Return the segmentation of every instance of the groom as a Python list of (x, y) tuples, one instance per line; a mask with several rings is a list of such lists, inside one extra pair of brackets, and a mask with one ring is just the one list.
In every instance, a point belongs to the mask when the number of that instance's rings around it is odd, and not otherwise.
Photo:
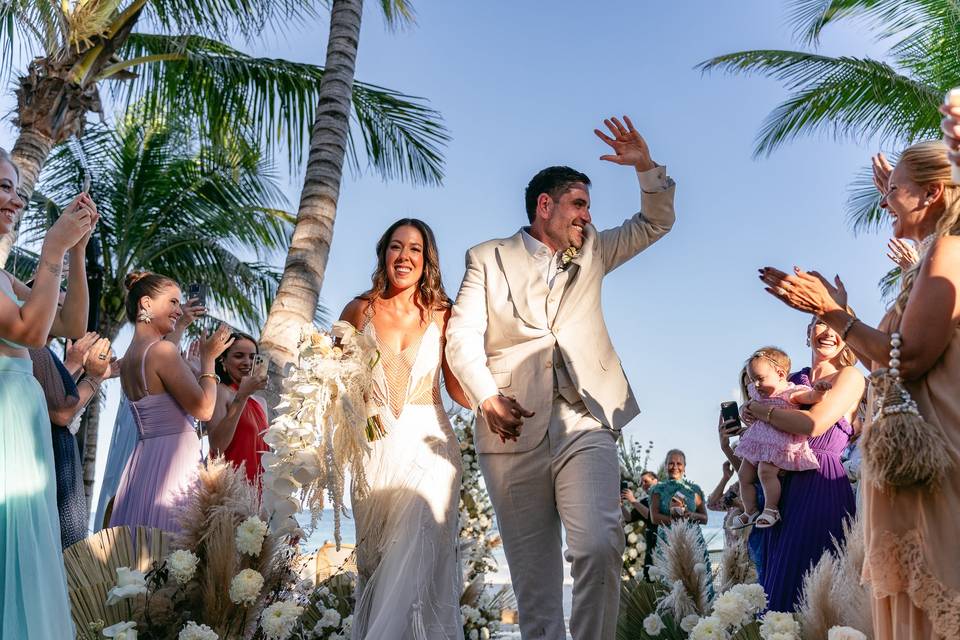
[(466, 271), (448, 327), (446, 357), (478, 415), (476, 438), (479, 463), (496, 512), (519, 609), (519, 622), (523, 639), (560, 640), (566, 636), (562, 605), (561, 522), (567, 533), (567, 553), (574, 578), (571, 632), (574, 639), (611, 639), (615, 636), (624, 536), (621, 528), (619, 474), (616, 444), (621, 428), (640, 412), (605, 327), (600, 301), (603, 277), (666, 234), (674, 223), (674, 183), (651, 158), (648, 147), (628, 118), (604, 120), (610, 134), (594, 131), (614, 152), (600, 159), (635, 168), (641, 189), (641, 211), (619, 226), (599, 232), (591, 223), (589, 177), (568, 167), (549, 167), (533, 177), (526, 190), (526, 209), (530, 225), (508, 238), (485, 242), (466, 252)]

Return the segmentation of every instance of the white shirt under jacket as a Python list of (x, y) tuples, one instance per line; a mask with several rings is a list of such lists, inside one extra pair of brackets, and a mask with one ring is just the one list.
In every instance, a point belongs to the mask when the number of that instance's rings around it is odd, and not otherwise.
[[(583, 247), (566, 270), (558, 271), (559, 257), (522, 229), (509, 238), (492, 240), (473, 247), (466, 253), (466, 272), (447, 329), (446, 359), (475, 410), (484, 399), (501, 392), (515, 397), (521, 405), (537, 414), (525, 420), (518, 440), (503, 443), (486, 427), (482, 414), (478, 416), (477, 447), (480, 453), (528, 451), (538, 445), (547, 429), (553, 399), (557, 395), (555, 367), (560, 366), (591, 414), (605, 427), (619, 430), (640, 412), (608, 334), (601, 309), (602, 278), (666, 234), (674, 224), (674, 183), (662, 166), (637, 174), (641, 187), (641, 211), (624, 221), (619, 227), (598, 231), (592, 224), (585, 226)], [(558, 354), (563, 362), (553, 363)]]

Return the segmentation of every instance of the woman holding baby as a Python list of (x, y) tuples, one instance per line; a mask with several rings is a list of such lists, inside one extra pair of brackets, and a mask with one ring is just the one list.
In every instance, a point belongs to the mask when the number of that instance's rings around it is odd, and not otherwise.
[[(804, 449), (808, 448), (816, 462), (803, 471), (791, 471), (780, 475), (780, 498), (775, 506), (771, 502), (761, 524), (769, 525), (752, 533), (761, 537), (760, 553), (763, 569), (761, 581), (768, 597), (769, 609), (776, 611), (794, 611), (798, 603), (804, 574), (833, 544), (833, 539), (843, 540), (843, 521), (855, 513), (855, 499), (840, 458), (853, 432), (851, 425), (865, 387), (864, 377), (854, 366), (856, 358), (837, 332), (815, 317), (806, 330), (812, 353), (811, 366), (789, 376), (789, 382), (816, 390), (819, 401), (805, 408), (806, 402), (790, 406), (760, 398), (751, 400), (743, 407), (743, 416), (746, 423), (762, 422), (782, 432), (805, 438)], [(775, 364), (775, 358), (757, 358), (759, 365)]]

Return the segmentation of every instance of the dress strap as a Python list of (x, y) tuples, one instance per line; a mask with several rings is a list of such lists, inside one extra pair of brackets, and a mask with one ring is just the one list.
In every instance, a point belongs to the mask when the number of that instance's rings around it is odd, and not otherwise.
[(144, 392), (149, 396), (149, 391), (147, 385), (145, 375), (145, 364), (149, 350), (156, 344), (161, 340), (156, 340), (147, 346), (144, 350), (141, 360), (141, 381), (143, 388)]
[(358, 332), (363, 332), (368, 324), (371, 322), (374, 314), (372, 301), (365, 300), (366, 304), (361, 321), (361, 326), (357, 328)]

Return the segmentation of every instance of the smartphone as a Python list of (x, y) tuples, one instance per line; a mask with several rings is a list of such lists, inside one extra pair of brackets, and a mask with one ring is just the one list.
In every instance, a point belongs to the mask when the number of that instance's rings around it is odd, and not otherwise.
[(267, 367), (268, 363), (266, 357), (263, 355), (258, 353), (253, 355), (253, 362), (251, 374), (256, 377), (263, 377), (267, 375)]
[(737, 401), (727, 401), (721, 403), (721, 421), (720, 430), (727, 430), (733, 428), (738, 428), (742, 426), (739, 413), (739, 407)]
[(626, 480), (621, 480), (620, 486), (621, 492), (629, 489), (629, 482)]
[(192, 283), (188, 285), (186, 300), (188, 301), (195, 299), (200, 306), (206, 306), (207, 286), (205, 283)]
[(84, 174), (82, 182), (81, 192), (89, 194), (91, 182), (90, 174), (84, 170)]

